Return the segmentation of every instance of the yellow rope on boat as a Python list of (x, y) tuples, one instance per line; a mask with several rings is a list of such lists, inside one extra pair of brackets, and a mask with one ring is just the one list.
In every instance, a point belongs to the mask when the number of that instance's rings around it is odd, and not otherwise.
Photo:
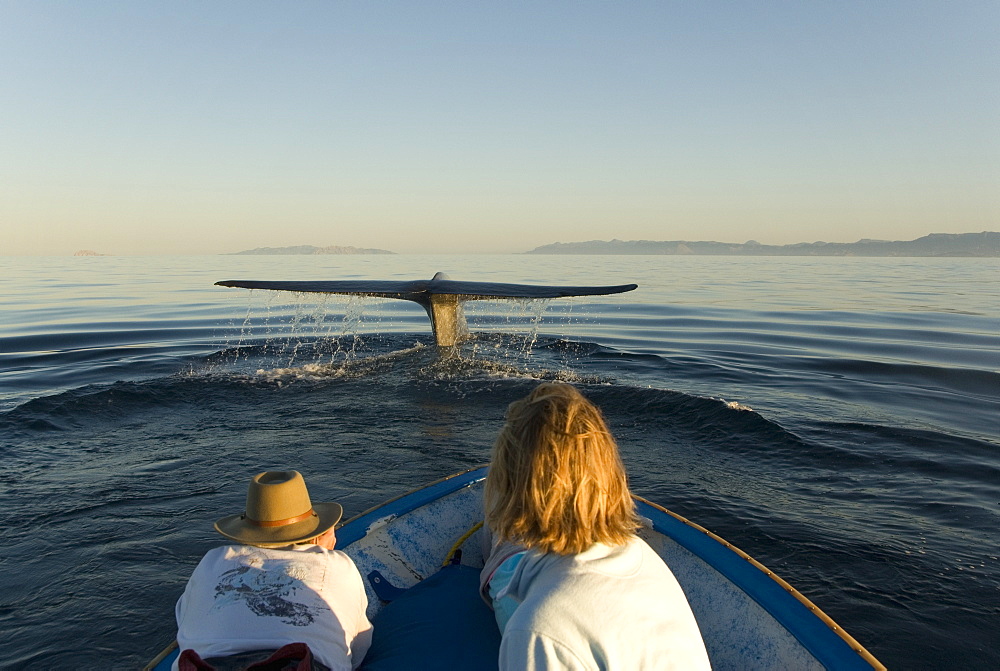
[(452, 558), (464, 542), (473, 534), (483, 526), (484, 522), (480, 521), (463, 534), (451, 548), (441, 566), (447, 566), (450, 562)]

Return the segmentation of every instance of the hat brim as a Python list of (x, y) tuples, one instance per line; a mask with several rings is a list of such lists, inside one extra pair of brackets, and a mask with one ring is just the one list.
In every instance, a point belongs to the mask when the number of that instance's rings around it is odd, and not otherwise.
[(312, 507), (316, 515), (297, 523), (279, 527), (260, 527), (248, 521), (244, 515), (232, 515), (217, 520), (214, 525), (215, 529), (224, 536), (243, 544), (264, 547), (279, 547), (311, 540), (332, 528), (339, 522), (343, 514), (343, 507), (338, 503), (330, 502), (328, 503), (314, 503)]

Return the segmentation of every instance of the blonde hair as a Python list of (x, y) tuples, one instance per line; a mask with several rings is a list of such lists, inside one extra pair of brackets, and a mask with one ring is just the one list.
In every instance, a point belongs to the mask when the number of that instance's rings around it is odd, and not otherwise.
[(494, 445), (490, 470), (485, 483), (484, 500), (487, 524), (501, 538), (541, 551), (564, 555), (582, 552), (594, 544), (623, 545), (640, 526), (616, 443), (610, 433), (599, 409), (571, 385), (559, 383), (542, 383), (527, 396), (509, 405), (505, 424)]

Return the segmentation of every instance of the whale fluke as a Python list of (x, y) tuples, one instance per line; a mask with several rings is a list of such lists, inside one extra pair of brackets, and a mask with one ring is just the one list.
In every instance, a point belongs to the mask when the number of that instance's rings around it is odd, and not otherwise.
[(371, 280), (291, 281), (230, 280), (215, 282), (217, 286), (284, 291), (358, 295), (409, 300), (422, 305), (429, 315), (437, 346), (454, 346), (469, 334), (460, 306), (466, 301), (515, 298), (526, 299), (538, 299), (623, 293), (637, 288), (636, 284), (609, 286), (550, 286), (450, 280), (445, 274), (439, 272), (430, 280), (400, 281)]

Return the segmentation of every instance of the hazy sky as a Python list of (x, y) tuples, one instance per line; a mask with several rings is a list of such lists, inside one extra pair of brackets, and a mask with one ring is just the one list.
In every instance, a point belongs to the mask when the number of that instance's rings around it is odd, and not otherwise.
[(774, 243), (916, 238), (931, 232), (1000, 230), (1000, 1), (968, 1), (610, 2), (240, 2), (0, 0), (0, 254), (70, 254), (81, 248), (116, 254), (211, 253), (300, 244), (378, 247), (402, 253), (526, 251), (542, 244), (596, 239), (703, 240)]

